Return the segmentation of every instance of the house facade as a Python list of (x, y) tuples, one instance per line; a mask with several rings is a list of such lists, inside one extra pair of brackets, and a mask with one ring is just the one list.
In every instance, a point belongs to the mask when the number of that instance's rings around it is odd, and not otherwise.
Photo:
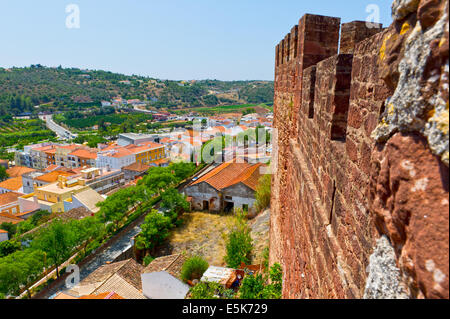
[(252, 213), (256, 210), (254, 206), (256, 199), (255, 200), (256, 187), (261, 176), (260, 168), (265, 165), (259, 163), (255, 164), (245, 163), (226, 162), (220, 165), (211, 171), (190, 184), (184, 190), (185, 195), (191, 198), (191, 205), (193, 210), (200, 210), (214, 212), (219, 212), (223, 211), (228, 212), (238, 208)]

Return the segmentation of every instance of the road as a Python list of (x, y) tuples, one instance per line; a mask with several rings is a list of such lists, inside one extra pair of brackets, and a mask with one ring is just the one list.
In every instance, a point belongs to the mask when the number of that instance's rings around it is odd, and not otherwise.
[(51, 130), (56, 133), (58, 137), (64, 140), (76, 138), (78, 135), (73, 133), (59, 125), (53, 121), (53, 115), (41, 115), (38, 117), (42, 120), (46, 122), (46, 126)]

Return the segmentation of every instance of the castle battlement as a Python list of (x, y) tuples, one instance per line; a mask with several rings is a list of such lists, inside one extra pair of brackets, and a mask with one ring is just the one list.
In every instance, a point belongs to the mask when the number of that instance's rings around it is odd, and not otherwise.
[[(413, 124), (407, 129), (400, 127), (387, 138), (379, 139), (373, 134), (397, 108), (389, 104), (389, 98), (398, 93), (402, 78), (390, 66), (399, 64), (404, 55), (406, 38), (413, 31), (412, 23), (419, 23), (410, 16), (402, 18), (385, 30), (380, 24), (370, 28), (363, 20), (342, 24), (339, 18), (305, 14), (276, 47), (275, 72), (274, 125), (278, 131), (277, 159), (272, 187), (270, 250), (270, 262), (279, 262), (284, 266), (283, 295), (287, 298), (345, 298), (380, 297), (373, 286), (381, 287), (381, 297), (448, 297), (448, 252), (448, 208), (448, 166), (435, 155), (419, 126)], [(427, 260), (433, 260), (435, 267), (446, 276), (437, 286), (432, 272), (424, 272)], [(441, 73), (445, 73), (445, 62), (432, 64)], [(426, 249), (422, 242), (433, 248), (433, 252)], [(423, 220), (425, 214), (429, 220), (425, 227)], [(411, 29), (402, 28), (406, 20)], [(392, 267), (383, 269), (388, 262)], [(383, 276), (390, 278), (388, 283)]]

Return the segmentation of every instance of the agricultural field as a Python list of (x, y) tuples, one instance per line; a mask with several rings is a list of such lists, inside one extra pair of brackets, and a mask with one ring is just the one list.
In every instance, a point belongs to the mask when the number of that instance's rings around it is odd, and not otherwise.
[(14, 147), (21, 150), (23, 146), (48, 140), (56, 140), (56, 135), (52, 131), (47, 129), (43, 121), (39, 119), (31, 119), (27, 120), (7, 118), (0, 119), (0, 158), (10, 159), (10, 155), (6, 153), (6, 148)]

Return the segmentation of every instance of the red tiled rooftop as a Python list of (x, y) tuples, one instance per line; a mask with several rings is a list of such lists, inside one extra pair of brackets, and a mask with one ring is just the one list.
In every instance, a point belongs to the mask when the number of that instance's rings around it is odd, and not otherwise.
[(219, 190), (232, 186), (241, 182), (255, 191), (258, 184), (258, 181), (261, 176), (259, 169), (263, 164), (259, 163), (255, 164), (245, 163), (236, 163), (231, 161), (222, 164), (217, 167), (210, 172), (206, 174), (199, 179), (190, 185), (195, 185), (203, 182), (207, 183), (216, 189)]
[(18, 177), (10, 178), (0, 183), (0, 188), (3, 188), (8, 190), (15, 191), (19, 190), (22, 186), (22, 177), (20, 176)]
[(7, 205), (16, 202), (20, 196), (24, 196), (23, 195), (22, 193), (14, 192), (9, 192), (1, 194), (0, 195), (0, 206)]
[(35, 169), (27, 167), (21, 166), (15, 166), (7, 169), (6, 172), (10, 178), (18, 177), (23, 175), (27, 173), (36, 171)]

